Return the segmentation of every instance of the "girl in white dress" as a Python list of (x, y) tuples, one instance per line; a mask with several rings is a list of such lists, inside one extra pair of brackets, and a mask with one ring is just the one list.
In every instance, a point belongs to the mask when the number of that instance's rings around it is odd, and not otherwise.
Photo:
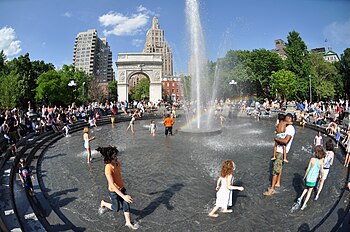
[(220, 216), (215, 212), (220, 208), (222, 208), (224, 213), (231, 213), (233, 209), (228, 209), (227, 210), (228, 206), (232, 206), (232, 190), (238, 190), (243, 192), (244, 188), (239, 186), (234, 186), (232, 185), (233, 179), (234, 179), (232, 174), (235, 169), (235, 165), (233, 161), (231, 160), (226, 160), (222, 165), (220, 177), (218, 178), (216, 188), (217, 191), (216, 196), (216, 202), (215, 206), (209, 214), (208, 216), (212, 217), (216, 217)]

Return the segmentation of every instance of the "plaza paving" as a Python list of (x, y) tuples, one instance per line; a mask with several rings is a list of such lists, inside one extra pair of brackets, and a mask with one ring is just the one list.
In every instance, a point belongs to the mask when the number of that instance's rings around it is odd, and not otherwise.
[[(116, 145), (120, 151), (120, 157), (124, 182), (128, 192), (133, 197), (132, 212), (142, 231), (219, 231), (229, 229), (235, 231), (306, 231), (315, 227), (331, 209), (341, 193), (347, 173), (341, 164), (343, 153), (337, 149), (335, 161), (318, 202), (310, 200), (307, 210), (289, 213), (293, 203), (303, 189), (303, 179), (304, 171), (312, 154), (313, 139), (316, 133), (312, 130), (296, 127), (296, 136), (288, 158), (290, 162), (284, 166), (282, 186), (273, 197), (265, 197), (261, 194), (269, 187), (269, 162), (273, 147), (274, 126), (272, 121), (256, 121), (252, 119), (235, 118), (232, 122), (227, 121), (225, 127), (220, 135), (205, 137), (194, 137), (177, 133), (173, 136), (165, 138), (161, 120), (156, 120), (158, 127), (157, 135), (153, 137), (149, 136), (148, 125), (150, 121), (136, 121), (134, 134), (124, 132), (129, 123), (102, 126), (92, 130), (91, 136), (95, 136), (96, 140), (92, 142), (93, 150), (99, 146)], [(127, 231), (122, 213), (108, 212), (100, 216), (97, 212), (101, 199), (108, 200), (107, 185), (103, 170), (104, 166), (102, 158), (97, 152), (93, 152), (94, 161), (89, 166), (86, 162), (86, 153), (83, 147), (82, 133), (77, 132), (52, 144), (45, 153), (41, 165), (41, 177), (52, 206), (58, 210), (74, 225), (82, 231)], [(233, 201), (234, 205), (232, 214), (221, 214), (218, 218), (214, 219), (207, 216), (209, 210), (215, 205), (215, 186), (222, 162), (227, 159), (233, 159), (236, 163), (235, 184), (244, 186), (245, 192), (235, 192)], [(182, 123), (181, 118), (176, 120), (175, 131)]]

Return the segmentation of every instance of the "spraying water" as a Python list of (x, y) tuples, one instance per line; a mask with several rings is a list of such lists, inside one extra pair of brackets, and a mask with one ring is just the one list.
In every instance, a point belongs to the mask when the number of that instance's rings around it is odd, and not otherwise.
[(197, 123), (197, 129), (201, 129), (201, 106), (205, 105), (204, 104), (205, 94), (204, 88), (205, 89), (204, 83), (207, 78), (207, 61), (206, 54), (204, 37), (200, 18), (199, 9), (199, 4), (197, 0), (186, 0), (186, 7), (187, 23), (190, 36), (190, 46), (191, 52), (190, 61), (191, 89), (191, 98), (192, 102), (196, 105)]

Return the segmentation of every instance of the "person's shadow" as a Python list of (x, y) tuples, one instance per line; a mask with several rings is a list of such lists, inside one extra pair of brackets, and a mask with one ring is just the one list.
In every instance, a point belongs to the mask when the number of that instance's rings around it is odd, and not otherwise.
[(301, 224), (297, 231), (300, 232), (307, 232), (311, 231), (309, 225), (306, 223), (302, 223), (304, 224)]
[(177, 183), (179, 184), (175, 184), (163, 191), (160, 191), (149, 193), (149, 195), (161, 194), (160, 196), (155, 199), (147, 206), (143, 209), (139, 211), (137, 210), (131, 210), (133, 214), (138, 215), (137, 221), (149, 215), (155, 211), (161, 204), (164, 204), (167, 209), (169, 210), (173, 210), (174, 208), (175, 207), (170, 204), (170, 200), (176, 192), (178, 192), (185, 186), (181, 183)]
[(292, 184), (296, 193), (296, 195), (295, 199), (297, 199), (301, 194), (304, 188), (303, 186), (304, 180), (303, 181), (303, 176), (302, 176), (298, 173), (294, 173), (293, 181)]

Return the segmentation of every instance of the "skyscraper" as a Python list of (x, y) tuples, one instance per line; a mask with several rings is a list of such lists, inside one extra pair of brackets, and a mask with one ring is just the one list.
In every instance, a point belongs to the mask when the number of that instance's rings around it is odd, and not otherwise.
[(144, 53), (160, 53), (162, 54), (163, 64), (163, 71), (162, 69), (163, 76), (173, 76), (173, 66), (172, 53), (171, 49), (168, 45), (164, 38), (164, 30), (160, 29), (159, 22), (158, 24), (158, 19), (155, 15), (152, 21), (152, 26), (147, 32), (146, 37), (146, 41), (144, 49)]
[(87, 31), (78, 33), (75, 40), (73, 59), (73, 65), (78, 69), (80, 69), (94, 76), (98, 82), (107, 82), (113, 80), (112, 57), (112, 53), (108, 44), (105, 38), (99, 38), (96, 29), (90, 29)]

